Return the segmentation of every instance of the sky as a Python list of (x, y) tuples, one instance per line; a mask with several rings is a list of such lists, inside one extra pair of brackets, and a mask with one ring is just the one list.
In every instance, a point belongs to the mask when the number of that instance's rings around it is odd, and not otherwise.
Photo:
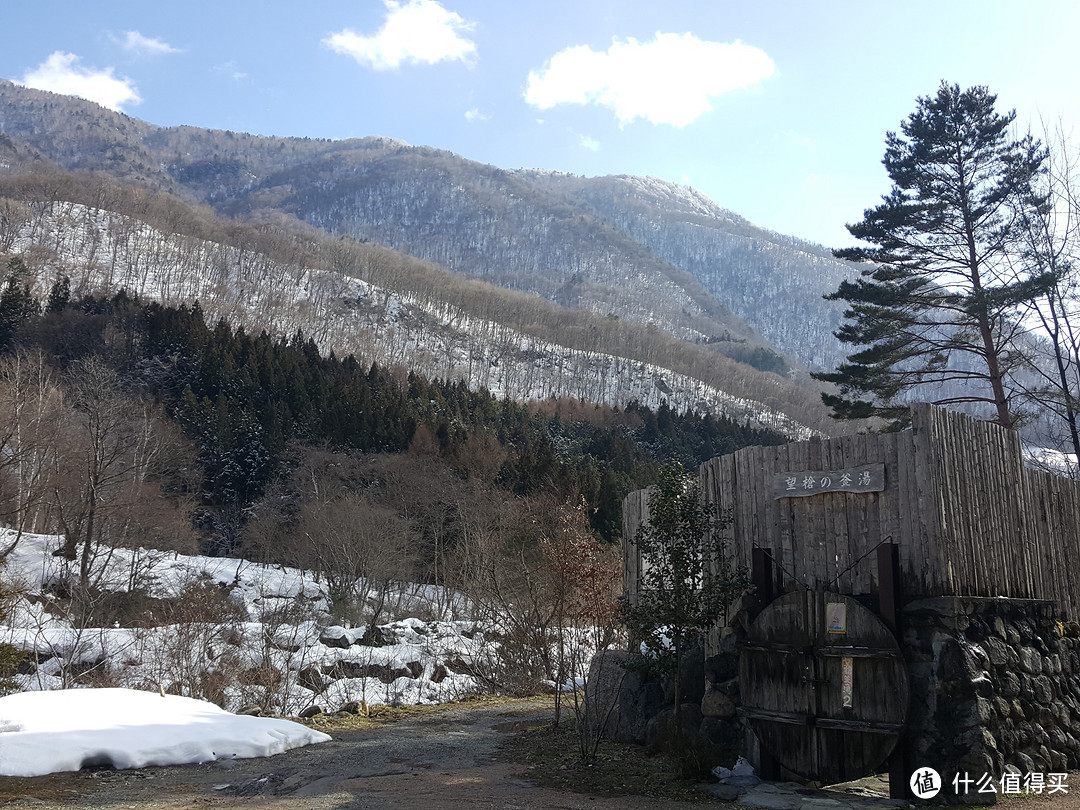
[(917, 97), (934, 95), (941, 82), (990, 87), (1002, 112), (1015, 109), (1020, 132), (1059, 122), (1068, 133), (1080, 118), (1072, 45), (1080, 24), (1080, 4), (1070, 0), (983, 0), (782, 2), (719, 0), (329, 0), (304, 3), (275, 0), (189, 0), (177, 4), (138, 0), (40, 0), (3, 4), (0, 76), (32, 87), (79, 95), (158, 126), (187, 125), (271, 135), (338, 139), (378, 135), (442, 149), (502, 168), (544, 168), (588, 176), (619, 174), (648, 175), (691, 186), (760, 226), (837, 248), (853, 243), (845, 228), (890, 190), (881, 160), (886, 136), (914, 110)]

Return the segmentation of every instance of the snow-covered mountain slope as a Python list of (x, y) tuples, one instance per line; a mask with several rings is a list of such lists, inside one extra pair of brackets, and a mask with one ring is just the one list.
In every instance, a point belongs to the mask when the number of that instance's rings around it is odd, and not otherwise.
[[(301, 330), (324, 349), (389, 366), (399, 365), (431, 377), (459, 380), (520, 401), (558, 397), (622, 406), (633, 400), (655, 408), (665, 399), (671, 407), (728, 416), (750, 425), (771, 428), (800, 439), (813, 431), (774, 405), (726, 391), (714, 384), (630, 356), (561, 345), (488, 318), (477, 317), (435, 295), (393, 291), (340, 272), (280, 261), (252, 250), (163, 231), (131, 217), (76, 203), (56, 201), (38, 204), (9, 240), (8, 251), (44, 268), (39, 283), (46, 286), (54, 276), (69, 275), (74, 293), (119, 291), (166, 303), (199, 302), (209, 319), (225, 318), (253, 330), (264, 329), (272, 334), (291, 335)], [(755, 383), (778, 400), (783, 400), (786, 382), (763, 374)]]
[[(389, 246), (471, 278), (480, 278), (510, 289), (533, 292), (561, 305), (649, 324), (680, 339), (704, 342), (724, 354), (746, 340), (755, 348), (777, 323), (806, 325), (776, 346), (808, 363), (836, 354), (828, 346), (835, 316), (819, 296), (843, 271), (825, 249), (760, 229), (693, 189), (649, 177), (577, 177), (558, 172), (504, 169), (471, 161), (450, 152), (378, 136), (343, 140), (265, 137), (184, 126), (158, 127), (78, 99), (37, 91), (0, 80), (0, 117), (6, 138), (67, 170), (101, 172), (118, 179), (196, 199), (229, 216), (247, 218), (268, 212), (287, 213), (330, 232)], [(823, 320), (814, 310), (825, 307)]]
[(842, 280), (854, 277), (858, 270), (850, 263), (837, 260), (823, 247), (759, 228), (690, 187), (652, 178), (625, 176), (586, 178), (551, 172), (529, 174), (534, 182), (550, 193), (564, 196), (652, 251), (657, 257), (692, 276), (702, 287), (786, 355), (793, 356), (812, 369), (833, 369), (851, 351), (832, 335), (842, 323), (843, 303), (823, 301), (823, 296), (836, 290)]

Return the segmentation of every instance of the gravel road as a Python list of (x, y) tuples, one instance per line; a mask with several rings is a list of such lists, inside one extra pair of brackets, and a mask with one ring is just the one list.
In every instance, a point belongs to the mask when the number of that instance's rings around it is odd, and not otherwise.
[(191, 808), (288, 808), (292, 810), (354, 810), (406, 808), (410, 810), (479, 810), (490, 808), (552, 810), (701, 807), (696, 805), (645, 799), (591, 797), (541, 788), (515, 775), (521, 767), (497, 760), (494, 755), (505, 734), (551, 718), (549, 699), (485, 705), (475, 704), (387, 724), (346, 731), (332, 731), (333, 741), (290, 751), (270, 758), (224, 761), (204, 765), (57, 774), (33, 778), (0, 778), (0, 807), (67, 808), (139, 808), (143, 810), (187, 810)]
[[(57, 774), (33, 778), (0, 778), (0, 808), (22, 807), (46, 810), (65, 808), (138, 808), (142, 810), (165, 810), (262, 808), (269, 810), (486, 810), (490, 808), (518, 810), (670, 810), (711, 806), (639, 797), (596, 797), (539, 787), (518, 776), (520, 766), (498, 760), (494, 754), (508, 733), (551, 719), (550, 698), (468, 705), (390, 723), (331, 733), (333, 741), (293, 750), (271, 758), (224, 761), (205, 765)], [(999, 805), (1006, 810), (1080, 810), (1080, 789), (1065, 796), (1009, 799)], [(1069, 786), (1080, 786), (1080, 775), (1073, 774)]]

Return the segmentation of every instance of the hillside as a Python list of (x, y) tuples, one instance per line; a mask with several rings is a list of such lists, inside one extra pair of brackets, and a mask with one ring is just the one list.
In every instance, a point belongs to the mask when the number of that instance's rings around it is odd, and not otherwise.
[[(666, 400), (673, 408), (727, 416), (798, 436), (825, 424), (813, 394), (776, 375), (767, 374), (630, 321), (597, 317), (557, 306), (536, 297), (468, 281), (439, 268), (377, 246), (336, 241), (294, 225), (247, 227), (226, 223), (170, 197), (131, 191), (74, 176), (48, 174), (0, 182), (0, 204), (8, 209), (0, 224), (0, 249), (21, 257), (37, 276), (36, 289), (42, 299), (55, 277), (68, 276), (75, 296), (121, 291), (170, 304), (199, 301), (209, 317), (286, 337), (302, 330), (324, 351), (355, 355), (362, 362), (404, 367), (435, 379), (458, 380), (519, 401), (566, 398), (619, 406), (635, 401), (654, 408)], [(110, 207), (89, 204), (104, 197)]]
[[(342, 142), (268, 138), (182, 127), (161, 129), (76, 99), (0, 83), (0, 127), (20, 159), (10, 162), (8, 197), (40, 219), (17, 226), (23, 213), (4, 217), (0, 246), (25, 255), (46, 286), (64, 266), (82, 269), (77, 289), (116, 289), (119, 284), (161, 301), (202, 300), (209, 313), (281, 334), (302, 328), (325, 349), (416, 369), (426, 375), (459, 379), (518, 399), (568, 397), (621, 406), (632, 400), (733, 416), (801, 435), (829, 425), (815, 392), (763, 371), (792, 376), (792, 365), (689, 274), (661, 260), (648, 248), (565, 195), (544, 190), (526, 175), (474, 164), (446, 153), (376, 137)], [(301, 280), (312, 270), (322, 272), (314, 298), (297, 307), (297, 293), (282, 290), (284, 279)], [(16, 180), (23, 171), (56, 165), (78, 171), (64, 179)], [(225, 264), (250, 265), (246, 285), (259, 287), (259, 296), (225, 280)], [(335, 242), (299, 225), (298, 219), (353, 238)], [(131, 183), (154, 191), (149, 197), (120, 190)], [(237, 258), (207, 260), (223, 249), (237, 251)], [(259, 224), (247, 232), (236, 224), (238, 218)], [(272, 269), (250, 251), (271, 254)], [(234, 218), (216, 221), (207, 206)], [(137, 237), (144, 223), (159, 234)], [(193, 239), (228, 248), (194, 246)], [(278, 281), (255, 278), (265, 270)]]
[(795, 365), (830, 366), (839, 353), (830, 335), (839, 317), (820, 300), (821, 291), (834, 288), (845, 268), (818, 248), (760, 230), (689, 189), (640, 178), (577, 178), (549, 173), (505, 170), (469, 161), (447, 152), (380, 137), (336, 141), (263, 137), (185, 127), (157, 128), (83, 101), (0, 82), (0, 129), (67, 169), (102, 171), (212, 205), (219, 213), (258, 219), (284, 212), (333, 233), (386, 245), (469, 277), (536, 294), (564, 306), (648, 324), (680, 338), (770, 370), (786, 370), (775, 350), (794, 359)]
[(707, 293), (724, 302), (733, 314), (749, 324), (782, 353), (794, 357), (812, 369), (834, 368), (849, 351), (832, 336), (842, 321), (843, 305), (822, 300), (822, 296), (835, 290), (842, 279), (852, 277), (855, 272), (849, 263), (836, 260), (826, 248), (759, 228), (692, 189), (652, 178), (624, 176), (584, 179), (565, 174), (531, 172), (534, 183), (588, 207), (597, 216), (648, 248), (659, 258), (693, 277)]

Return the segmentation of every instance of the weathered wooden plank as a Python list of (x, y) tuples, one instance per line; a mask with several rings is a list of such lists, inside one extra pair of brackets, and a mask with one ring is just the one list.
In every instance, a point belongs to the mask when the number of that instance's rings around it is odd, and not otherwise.
[(1043, 558), (1032, 565), (1030, 581), (1024, 583), (1033, 593), (1036, 589), (1035, 581), (1040, 582), (1042, 590), (1053, 590), (1062, 596), (1060, 573), (1061, 563), (1059, 555), (1060, 543), (1052, 542), (1058, 528), (1053, 516), (1054, 482), (1039, 471), (1027, 471), (1022, 492), (1025, 502), (1020, 513), (1021, 519), (1030, 524), (1021, 538), (1031, 555)]
[(914, 547), (911, 554), (912, 574), (904, 583), (908, 597), (929, 595), (935, 592), (930, 570), (940, 571), (937, 542), (939, 505), (937, 488), (933, 480), (933, 460), (930, 445), (930, 426), (927, 421), (927, 407), (914, 406), (912, 410), (912, 473), (918, 509), (914, 514), (917, 522), (913, 536)]
[[(829, 565), (828, 578), (833, 584), (830, 589), (843, 593), (851, 593), (851, 574), (846, 571), (851, 560), (851, 551), (848, 542), (848, 522), (845, 513), (845, 496), (842, 491), (825, 497), (828, 501), (825, 508), (826, 525), (825, 556)], [(843, 469), (843, 456), (838, 438), (834, 438), (825, 443), (822, 456), (828, 468), (834, 470)]]
[(940, 448), (938, 455), (938, 468), (941, 474), (940, 484), (944, 489), (943, 494), (946, 507), (943, 513), (944, 520), (943, 543), (942, 549), (949, 578), (948, 585), (949, 589), (948, 593), (964, 593), (968, 585), (965, 574), (964, 558), (960, 551), (964, 544), (960, 483), (956, 477), (956, 467), (952, 462), (957, 452), (955, 433), (948, 413), (943, 411), (935, 411), (936, 425), (936, 439)]
[[(779, 512), (780, 514), (780, 503), (775, 499), (768, 499), (758, 506), (764, 514), (764, 520), (766, 528), (766, 540), (764, 547), (771, 549), (779, 547), (781, 530)], [(767, 481), (779, 473), (777, 448), (772, 447), (762, 449), (762, 475)]]
[[(748, 566), (753, 545), (770, 548), (785, 577), (794, 576), (802, 584), (829, 584), (848, 593), (873, 593), (877, 585), (873, 564), (851, 564), (888, 535), (898, 543), (906, 598), (942, 594), (1053, 598), (1067, 616), (1075, 616), (1080, 604), (1080, 567), (1074, 564), (1080, 545), (1080, 483), (1023, 467), (1019, 437), (1012, 431), (921, 404), (912, 408), (912, 430), (898, 434), (846, 436), (836, 439), (793, 443), (776, 448), (749, 448), (705, 463), (699, 472), (703, 495), (719, 511), (731, 507), (733, 520), (729, 533), (738, 562)], [(885, 488), (876, 494), (820, 493), (804, 498), (772, 498), (772, 481), (780, 473), (827, 473), (869, 463), (883, 463)], [(646, 494), (632, 492), (624, 502), (624, 531), (630, 538), (647, 516)], [(640, 563), (628, 549), (624, 554), (623, 581), (628, 593), (636, 589)]]
[[(856, 497), (849, 498), (849, 508), (851, 512), (849, 519), (849, 531), (853, 535), (855, 547), (865, 549), (871, 544), (871, 534), (869, 526), (869, 507), (872, 495)], [(871, 438), (864, 434), (859, 434), (851, 438), (851, 454), (855, 465), (868, 463), (867, 445)], [(857, 576), (860, 591), (867, 593), (873, 592), (873, 578), (871, 572), (861, 568)]]
[[(868, 516), (867, 520), (869, 535), (864, 548), (865, 552), (869, 552), (883, 542), (887, 536), (883, 515), (888, 506), (882, 502), (887, 497), (886, 493), (876, 493), (868, 499)], [(867, 463), (885, 463), (887, 457), (886, 436), (882, 435), (867, 443)], [(880, 581), (879, 572), (876, 565), (876, 551), (865, 558), (864, 565), (872, 583), (872, 591), (880, 594)]]
[[(829, 580), (830, 565), (827, 556), (827, 513), (827, 497), (807, 499), (807, 512), (809, 523), (811, 544), (810, 545), (812, 573), (806, 581), (811, 587), (818, 588), (826, 587)], [(825, 443), (821, 438), (814, 438), (809, 443), (809, 452), (807, 464), (809, 470), (814, 470), (825, 466), (823, 454)]]
[(981, 534), (985, 526), (981, 511), (980, 473), (985, 464), (971, 464), (963, 459), (970, 459), (977, 446), (976, 429), (979, 424), (969, 419), (958, 419), (957, 423), (958, 431), (962, 441), (960, 452), (964, 454), (954, 459), (957, 479), (962, 481), (965, 499), (964, 524), (966, 547), (963, 551), (966, 565), (968, 581), (976, 594), (989, 596), (985, 581), (985, 567), (979, 563), (985, 559)]
[[(774, 561), (779, 568), (784, 581), (790, 577), (782, 572), (791, 570), (793, 563), (795, 540), (795, 516), (790, 501), (782, 501), (777, 503), (779, 526), (779, 546), (774, 551)], [(791, 445), (786, 445), (777, 449), (777, 470), (790, 470), (794, 468), (791, 456)]]
[[(872, 496), (849, 496), (847, 506), (849, 513), (847, 522), (851, 549), (851, 554), (855, 557), (865, 552), (871, 542), (868, 524), (869, 509)], [(845, 461), (850, 460), (853, 465), (864, 464), (868, 461), (866, 446), (870, 439), (864, 434), (851, 437), (845, 449)], [(855, 593), (874, 593), (873, 572), (864, 565), (860, 565), (853, 573), (853, 588)]]
[[(825, 558), (828, 563), (828, 581), (835, 583), (828, 588), (841, 593), (850, 593), (851, 583), (850, 573), (845, 573), (851, 561), (851, 551), (848, 545), (848, 523), (843, 512), (843, 492), (826, 496), (825, 513)], [(840, 452), (839, 440), (826, 441), (822, 449), (822, 458), (829, 469), (838, 470), (843, 467), (843, 458)]]
[[(890, 486), (878, 495), (877, 504), (877, 520), (879, 528), (879, 543), (895, 542), (899, 531), (897, 516), (896, 503), (899, 493), (896, 483), (897, 474), (896, 467), (896, 449), (897, 437), (895, 433), (882, 435), (879, 452)], [(881, 593), (881, 579), (877, 564), (877, 549), (866, 562), (875, 569), (875, 591)]]
[(636, 603), (639, 590), (640, 564), (640, 556), (635, 545), (632, 541), (636, 536), (641, 524), (647, 519), (645, 515), (646, 508), (647, 490), (638, 490), (627, 495), (623, 502), (623, 592), (630, 603)]
[(1041, 527), (1025, 525), (1023, 517), (1026, 507), (1015, 505), (1017, 492), (1027, 500), (1031, 493), (1024, 492), (1020, 478), (1025, 472), (1022, 459), (1015, 456), (1020, 447), (1014, 445), (1006, 431), (998, 430), (994, 444), (995, 458), (991, 461), (998, 490), (996, 494), (997, 507), (994, 517), (995, 525), (999, 526), (999, 540), (1004, 550), (1002, 565), (1007, 566), (1007, 593), (1023, 594), (1027, 598), (1035, 597), (1036, 567), (1041, 564), (1040, 555), (1036, 548), (1043, 533)]
[[(812, 577), (812, 542), (809, 542), (811, 527), (806, 508), (806, 500), (792, 500), (793, 519), (791, 573), (798, 583), (806, 584), (808, 571)], [(804, 441), (791, 446), (791, 459), (794, 470), (799, 471), (807, 469), (809, 465), (809, 442)]]
[(916, 546), (920, 517), (918, 513), (918, 496), (914, 475), (914, 465), (913, 438), (911, 431), (905, 431), (897, 435), (896, 487), (897, 495), (894, 504), (896, 515), (897, 534), (893, 538), (898, 546), (902, 588), (915, 577), (919, 575), (916, 570), (916, 562), (913, 556), (916, 552)]

